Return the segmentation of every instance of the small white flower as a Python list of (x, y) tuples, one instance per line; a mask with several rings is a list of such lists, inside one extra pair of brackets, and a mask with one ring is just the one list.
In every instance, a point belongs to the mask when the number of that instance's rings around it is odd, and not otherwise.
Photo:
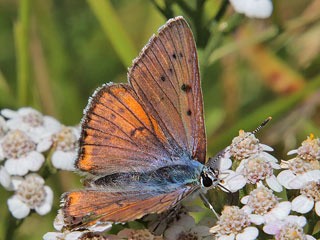
[(75, 170), (74, 163), (76, 159), (77, 155), (77, 148), (78, 140), (80, 133), (78, 129), (74, 127), (67, 127), (63, 126), (59, 132), (53, 135), (53, 139), (55, 150), (52, 155), (52, 156), (51, 160), (54, 167), (59, 169), (66, 170), (70, 171)]
[(273, 169), (278, 169), (281, 167), (277, 163), (277, 159), (271, 155), (264, 152), (262, 152), (257, 155), (251, 157), (247, 159), (242, 160), (236, 170), (237, 171), (228, 170), (229, 174), (224, 181), (225, 182), (224, 186), (231, 191), (234, 192), (242, 188), (247, 184), (256, 184), (261, 181), (265, 181), (271, 189), (277, 192), (282, 192), (282, 187), (273, 173)]
[(66, 230), (64, 229), (65, 223), (65, 221), (62, 209), (59, 209), (56, 217), (54, 221), (54, 227), (58, 232), (50, 232), (46, 233), (43, 237), (44, 240), (56, 240), (71, 239), (69, 240), (76, 239), (94, 239), (96, 240), (101, 239), (105, 239), (102, 234), (102, 233), (107, 231), (111, 229), (112, 225), (112, 223), (96, 223), (96, 224), (89, 227), (85, 230), (81, 231), (72, 231)]
[(35, 171), (39, 170), (42, 165), (44, 161), (44, 156), (36, 150), (36, 145), (23, 131), (16, 129), (18, 130), (13, 130), (7, 133), (0, 141), (0, 160), (6, 159), (4, 166), (7, 172), (11, 175), (18, 175), (22, 176), (26, 174), (30, 171)]
[[(46, 233), (43, 237), (43, 240), (74, 240), (89, 239), (91, 239), (86, 236), (88, 233), (88, 231), (77, 231), (69, 232), (71, 231), (67, 231), (63, 232), (50, 232)], [(97, 236), (92, 234), (92, 239), (99, 239)], [(98, 238), (93, 238), (96, 237)], [(103, 239), (102, 237), (101, 239)]]
[(303, 228), (307, 222), (305, 217), (301, 216), (291, 216), (291, 215), (282, 220), (277, 219), (274, 221), (272, 221), (267, 224), (263, 227), (263, 231), (268, 234), (273, 235), (275, 235), (275, 239), (277, 240), (288, 239), (298, 239), (313, 240), (317, 240), (311, 236), (304, 233)]
[(297, 154), (299, 158), (304, 160), (308, 162), (319, 160), (320, 160), (320, 139), (315, 139), (313, 134), (309, 134), (311, 135), (307, 137), (307, 139), (302, 142), (300, 147), (297, 149), (292, 150), (288, 152), (288, 156), (289, 155)]
[(273, 151), (273, 149), (265, 144), (261, 144), (259, 141), (252, 133), (243, 131), (244, 130), (240, 130), (239, 132), (239, 136), (238, 136), (233, 139), (231, 144), (229, 148), (229, 151), (232, 157), (236, 160), (241, 160), (246, 159), (252, 156), (258, 155), (263, 152), (266, 151)]
[(15, 111), (8, 109), (4, 109), (0, 112), (4, 117), (8, 118), (7, 123), (9, 129), (18, 129), (27, 133), (27, 134), (37, 145), (37, 150), (41, 152), (45, 151), (49, 149), (52, 143), (51, 136), (59, 131), (61, 127), (61, 125), (57, 120), (52, 117), (48, 116), (44, 116), (36, 110), (28, 107), (24, 107), (19, 109), (20, 110)]
[(256, 18), (267, 18), (271, 16), (273, 8), (272, 1), (270, 0), (230, 0), (231, 5), (232, 5), (237, 12), (245, 14), (247, 17)]
[(53, 198), (53, 192), (49, 186), (44, 186), (44, 181), (42, 177), (37, 174), (33, 173), (28, 175), (24, 177), (12, 177), (13, 186), (14, 186), (15, 193), (12, 197), (7, 200), (8, 207), (11, 213), (15, 218), (20, 219), (25, 218), (29, 213), (32, 208), (40, 215), (44, 215), (50, 212), (52, 206)]
[(288, 189), (299, 189), (302, 185), (302, 181), (305, 182), (315, 180), (319, 177), (320, 170), (314, 169), (313, 165), (299, 158), (295, 158), (290, 160), (281, 162), (281, 167), (284, 168), (289, 168), (286, 170), (282, 171), (278, 174), (277, 178), (281, 185)]
[(1, 115), (0, 118), (0, 138), (5, 135), (8, 130), (8, 127), (5, 120)]
[(258, 225), (278, 219), (282, 220), (286, 218), (289, 214), (291, 209), (291, 203), (288, 201), (279, 202), (278, 198), (271, 192), (273, 191), (263, 186), (259, 186), (258, 188), (253, 190), (250, 194), (246, 196), (241, 199), (241, 203), (245, 204), (244, 208), (249, 214), (250, 221)]
[(59, 209), (58, 212), (57, 216), (56, 216), (53, 224), (54, 228), (58, 231), (62, 231), (65, 224), (64, 217), (64, 215), (62, 209)]
[(9, 174), (3, 166), (0, 166), (0, 183), (5, 189), (9, 190), (13, 190), (13, 186), (10, 174)]
[(306, 140), (302, 142), (301, 146), (297, 149), (289, 151), (287, 155), (297, 154), (297, 156), (287, 161), (282, 160), (280, 165), (282, 169), (287, 169), (278, 174), (277, 179), (285, 188), (290, 189), (299, 189), (305, 184), (309, 181), (317, 181), (320, 176), (320, 166), (319, 162), (320, 156), (320, 143), (319, 139), (314, 139), (313, 135), (311, 134)]
[(239, 135), (233, 139), (232, 144), (226, 149), (227, 155), (226, 153), (223, 159), (228, 167), (231, 164), (226, 161), (229, 157), (229, 162), (233, 159), (236, 165), (238, 164), (236, 171), (230, 170), (225, 170), (222, 172), (224, 181), (220, 184), (232, 192), (235, 192), (244, 187), (247, 183), (254, 184), (260, 181), (266, 181), (269, 186), (275, 191), (280, 192), (282, 191), (282, 187), (276, 178), (273, 174), (273, 169), (280, 169), (277, 159), (266, 151), (273, 151), (273, 149), (265, 144), (261, 144), (257, 138), (251, 133), (244, 132), (243, 130), (239, 130)]
[(216, 226), (212, 227), (210, 230), (210, 232), (215, 234), (217, 240), (231, 240), (235, 239), (240, 240), (252, 240), (257, 239), (259, 232), (257, 228), (250, 226), (250, 220), (248, 215), (245, 209), (240, 209), (236, 206), (228, 206), (224, 208), (224, 209)]
[(315, 211), (318, 216), (320, 216), (320, 170), (318, 175), (319, 175), (317, 180), (305, 182), (300, 189), (300, 195), (293, 199), (292, 204), (292, 210), (303, 214), (308, 212), (312, 210), (314, 206), (315, 207)]
[(165, 239), (170, 240), (176, 240), (193, 239), (197, 240), (212, 239), (212, 237), (209, 231), (209, 227), (208, 226), (200, 225), (196, 225), (195, 220), (189, 215), (184, 215), (184, 216), (169, 228), (164, 232)]

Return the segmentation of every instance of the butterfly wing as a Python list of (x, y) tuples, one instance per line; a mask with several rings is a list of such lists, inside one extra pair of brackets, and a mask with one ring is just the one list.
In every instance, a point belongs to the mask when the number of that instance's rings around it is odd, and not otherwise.
[(148, 191), (107, 192), (96, 190), (88, 190), (71, 192), (66, 194), (63, 199), (64, 203), (64, 207), (63, 210), (65, 215), (69, 217), (66, 219), (68, 227), (75, 229), (81, 227), (87, 227), (93, 225), (97, 222), (106, 222), (110, 221), (115, 222), (125, 222), (134, 220), (142, 217), (147, 213), (158, 213), (168, 209), (176, 205), (180, 200), (193, 191), (191, 187), (185, 186), (170, 192)]
[[(197, 54), (192, 33), (186, 22), (179, 17), (169, 21), (159, 32), (159, 36), (154, 36), (133, 64), (128, 76), (130, 85), (126, 84), (115, 84), (107, 85), (97, 90), (89, 104), (82, 125), (82, 133), (80, 141), (79, 157), (76, 163), (78, 169), (96, 176), (87, 180), (91, 187), (81, 191), (67, 193), (64, 198), (64, 211), (66, 219), (72, 219), (69, 225), (73, 228), (77, 225), (86, 226), (91, 225), (98, 221), (114, 221), (124, 222), (136, 219), (148, 213), (161, 212), (172, 207), (179, 201), (199, 187), (199, 176), (205, 160), (206, 150), (206, 143), (203, 116), (202, 96), (199, 75)], [(172, 166), (174, 175), (170, 172), (160, 175), (167, 181), (159, 180), (155, 185), (162, 185), (156, 189), (152, 186), (147, 187), (140, 183), (141, 179), (135, 179), (135, 173), (156, 172), (163, 172), (168, 166)], [(123, 181), (117, 181), (121, 185), (115, 185), (106, 189), (95, 185), (101, 179), (119, 175), (124, 176), (133, 176), (132, 181), (127, 185), (135, 185), (134, 189), (126, 188)], [(182, 180), (183, 167), (189, 165), (194, 175), (186, 174)]]
[(147, 111), (154, 116), (162, 129), (167, 139), (188, 153), (193, 158), (204, 164), (206, 156), (206, 140), (203, 113), (203, 106), (197, 55), (196, 48), (192, 32), (185, 20), (181, 16), (168, 21), (166, 25), (159, 30), (158, 36), (154, 35), (142, 51), (138, 58), (134, 61), (128, 75), (129, 81), (137, 95), (146, 107)]
[(174, 162), (172, 158), (174, 151), (157, 122), (144, 108), (130, 86), (127, 84), (111, 84), (104, 86), (96, 91), (89, 104), (82, 125), (82, 132), (80, 140), (79, 158), (76, 162), (77, 168), (82, 171), (89, 172), (96, 175), (106, 175), (121, 172), (138, 172), (147, 171), (170, 165), (179, 163), (184, 158), (177, 158)]

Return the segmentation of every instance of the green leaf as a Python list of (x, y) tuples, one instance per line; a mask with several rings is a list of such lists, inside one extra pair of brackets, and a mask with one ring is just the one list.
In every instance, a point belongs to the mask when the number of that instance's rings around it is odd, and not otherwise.
[(89, 4), (100, 23), (106, 36), (110, 42), (117, 53), (122, 62), (124, 66), (130, 66), (133, 59), (137, 56), (138, 52), (135, 48), (130, 38), (124, 28), (121, 22), (111, 4), (109, 0), (88, 0)]

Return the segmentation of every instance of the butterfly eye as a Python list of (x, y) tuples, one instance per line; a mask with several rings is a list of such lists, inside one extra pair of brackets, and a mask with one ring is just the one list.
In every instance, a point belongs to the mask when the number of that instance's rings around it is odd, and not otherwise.
[(201, 184), (205, 187), (211, 187), (213, 183), (214, 178), (213, 180), (211, 177), (211, 176), (206, 173), (202, 172), (201, 175)]

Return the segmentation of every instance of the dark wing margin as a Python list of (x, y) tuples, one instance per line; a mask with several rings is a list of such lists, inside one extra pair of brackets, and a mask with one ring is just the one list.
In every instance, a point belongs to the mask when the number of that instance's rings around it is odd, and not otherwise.
[(171, 144), (177, 146), (186, 152), (196, 160), (204, 164), (206, 157), (206, 138), (203, 111), (203, 105), (201, 87), (197, 53), (193, 35), (190, 28), (186, 22), (181, 16), (170, 20), (159, 30), (158, 35), (154, 35), (143, 49), (138, 58), (135, 59), (132, 66), (129, 71), (128, 78), (133, 89), (147, 110), (157, 121)]

